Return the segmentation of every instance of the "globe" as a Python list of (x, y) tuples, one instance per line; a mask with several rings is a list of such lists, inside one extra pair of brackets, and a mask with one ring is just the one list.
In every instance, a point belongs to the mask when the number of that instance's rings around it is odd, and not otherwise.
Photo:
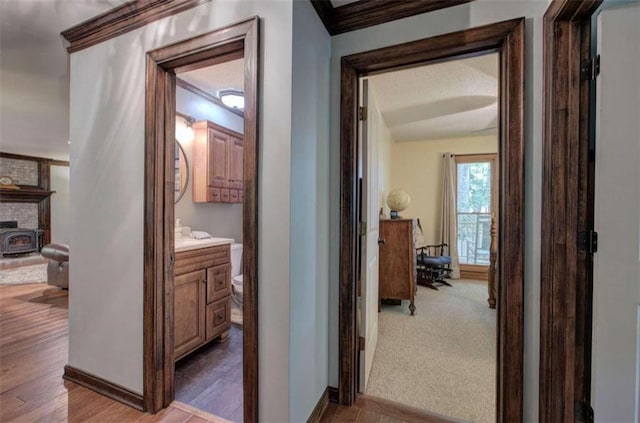
[(387, 197), (387, 204), (392, 211), (400, 212), (405, 210), (410, 204), (410, 197), (407, 192), (402, 189), (394, 189), (390, 191)]

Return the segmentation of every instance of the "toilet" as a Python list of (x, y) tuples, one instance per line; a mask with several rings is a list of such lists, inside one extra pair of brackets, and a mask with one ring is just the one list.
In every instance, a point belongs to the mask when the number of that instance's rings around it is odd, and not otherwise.
[(232, 293), (231, 297), (232, 301), (231, 318), (232, 323), (242, 325), (242, 321), (243, 287), (242, 262), (243, 248), (243, 244), (239, 243), (231, 244), (231, 261)]

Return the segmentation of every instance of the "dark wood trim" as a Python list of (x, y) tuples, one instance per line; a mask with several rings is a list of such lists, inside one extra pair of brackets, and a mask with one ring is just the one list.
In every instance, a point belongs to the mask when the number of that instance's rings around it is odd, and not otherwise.
[(38, 202), (42, 200), (50, 197), (55, 191), (36, 189), (26, 186), (28, 187), (17, 189), (10, 189), (0, 188), (0, 201), (23, 202)]
[(220, 99), (204, 91), (190, 83), (180, 78), (176, 78), (176, 84), (177, 86), (203, 98), (203, 99), (223, 108), (228, 111), (237, 115), (244, 118), (244, 112), (240, 110), (229, 107), (223, 103)]
[(361, 29), (391, 21), (466, 3), (473, 0), (415, 0), (409, 1), (387, 0), (362, 0), (334, 8), (329, 0), (310, 0), (319, 17), (330, 35), (334, 35)]
[(70, 162), (69, 161), (59, 160), (52, 159), (49, 163), (52, 166), (65, 166), (69, 167), (70, 166)]
[(60, 35), (71, 44), (67, 47), (68, 53), (73, 53), (121, 35), (146, 25), (157, 20), (173, 15), (210, 1), (211, 0), (133, 0), (63, 31)]
[(117, 401), (141, 411), (143, 411), (143, 400), (142, 396), (127, 389), (119, 385), (110, 382), (66, 364), (64, 368), (63, 378), (77, 384)]
[(322, 22), (325, 27), (327, 31), (331, 36), (336, 34), (334, 27), (334, 8), (330, 0), (310, 0), (311, 3)]
[(590, 81), (581, 79), (581, 62), (590, 56), (591, 42), (591, 17), (603, 1), (599, 0), (581, 1), (553, 0), (545, 13), (543, 27), (544, 50), (543, 157), (541, 246), (541, 264), (539, 422), (577, 421), (574, 402), (590, 402), (591, 339), (593, 256), (577, 250), (577, 233), (593, 229), (594, 185), (594, 161), (590, 159), (593, 147), (589, 125), (594, 110), (590, 110), (590, 97), (594, 88)]
[(17, 154), (14, 153), (0, 152), (0, 157), (4, 158), (17, 159), (15, 160), (37, 161), (37, 162), (44, 161), (50, 161), (54, 159), (52, 159), (36, 156)]
[(307, 423), (319, 423), (329, 403), (329, 387), (327, 387), (319, 399), (317, 403), (312, 412), (307, 420)]
[(339, 402), (339, 392), (338, 388), (332, 387), (330, 386), (327, 388), (328, 392), (328, 397), (330, 402), (337, 403)]
[(169, 405), (174, 398), (173, 315), (173, 235), (174, 231), (173, 176), (173, 148), (175, 128), (175, 115), (176, 67), (189, 66), (229, 53), (230, 43), (241, 49), (245, 64), (244, 173), (243, 234), (243, 273), (244, 277), (243, 310), (243, 355), (244, 421), (258, 422), (258, 294), (257, 266), (258, 260), (258, 143), (259, 17), (255, 18), (151, 51), (147, 55), (145, 119), (145, 207), (144, 252), (144, 401), (146, 410), (153, 413)]
[(357, 238), (356, 167), (357, 154), (356, 115), (358, 77), (375, 72), (498, 51), (500, 59), (500, 141), (499, 145), (500, 193), (500, 250), (498, 271), (501, 284), (498, 295), (497, 372), (497, 421), (522, 421), (523, 408), (524, 276), (524, 154), (525, 149), (524, 128), (524, 66), (525, 18), (507, 21), (343, 57), (341, 63), (341, 150), (340, 241), (340, 301), (339, 324), (340, 372), (339, 376), (340, 404), (352, 405), (356, 397), (357, 359), (355, 255)]
[(461, 423), (464, 421), (422, 410), (409, 406), (383, 399), (363, 394), (358, 396), (355, 404), (361, 408), (376, 413), (407, 423)]

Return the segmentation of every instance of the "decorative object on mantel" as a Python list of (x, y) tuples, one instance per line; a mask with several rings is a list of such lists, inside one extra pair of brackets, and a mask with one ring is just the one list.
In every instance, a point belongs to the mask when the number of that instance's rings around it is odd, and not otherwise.
[(396, 219), (400, 217), (398, 213), (407, 209), (410, 204), (410, 197), (407, 192), (402, 189), (398, 188), (390, 191), (387, 197), (387, 204), (391, 210), (390, 215), (391, 219)]
[(10, 176), (6, 175), (2, 175), (1, 177), (0, 175), (0, 188), (7, 189), (20, 189), (16, 184), (15, 186), (14, 179)]

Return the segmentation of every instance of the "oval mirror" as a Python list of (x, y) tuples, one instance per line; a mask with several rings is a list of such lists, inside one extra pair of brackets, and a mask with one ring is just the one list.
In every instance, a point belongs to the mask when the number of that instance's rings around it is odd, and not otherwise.
[(180, 143), (176, 139), (175, 146), (175, 198), (174, 203), (177, 203), (183, 196), (186, 190), (188, 184), (189, 174), (189, 167), (185, 152), (183, 148)]

